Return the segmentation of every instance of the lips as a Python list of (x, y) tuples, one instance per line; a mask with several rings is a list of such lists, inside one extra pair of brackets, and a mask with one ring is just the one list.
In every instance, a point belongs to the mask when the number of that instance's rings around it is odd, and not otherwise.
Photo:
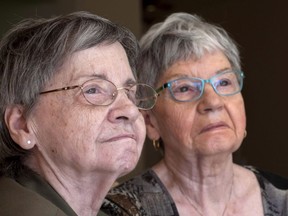
[(203, 128), (202, 129), (200, 132), (201, 133), (205, 133), (205, 132), (219, 129), (224, 128), (229, 128), (229, 126), (224, 122), (216, 122), (218, 123), (213, 123), (209, 124)]
[(113, 135), (113, 137), (111, 137), (103, 139), (103, 142), (111, 142), (120, 141), (126, 139), (131, 139), (136, 140), (136, 135), (132, 133), (122, 133), (124, 134)]

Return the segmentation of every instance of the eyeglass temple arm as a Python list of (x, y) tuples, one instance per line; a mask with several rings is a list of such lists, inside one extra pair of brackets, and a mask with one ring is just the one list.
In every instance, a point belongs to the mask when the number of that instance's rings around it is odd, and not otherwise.
[(166, 83), (162, 85), (162, 86), (155, 90), (158, 95), (159, 95), (160, 92), (164, 90), (164, 89), (169, 87), (170, 85), (170, 83)]
[(61, 88), (51, 90), (40, 92), (40, 94), (45, 94), (53, 92), (61, 91), (73, 89), (80, 87), (82, 86), (77, 86), (79, 85), (75, 86), (72, 86)]

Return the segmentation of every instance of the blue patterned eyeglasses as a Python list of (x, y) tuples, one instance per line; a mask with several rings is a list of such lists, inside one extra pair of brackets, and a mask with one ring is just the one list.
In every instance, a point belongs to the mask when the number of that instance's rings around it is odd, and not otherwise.
[(229, 69), (222, 72), (213, 76), (209, 79), (193, 78), (194, 77), (188, 78), (181, 78), (167, 82), (157, 89), (155, 90), (158, 94), (166, 88), (168, 88), (171, 95), (174, 100), (181, 102), (186, 102), (195, 101), (199, 99), (203, 95), (205, 84), (208, 83), (212, 86), (214, 90), (218, 95), (225, 96), (229, 96), (234, 95), (242, 91), (243, 83), (244, 73), (240, 71), (236, 70)]

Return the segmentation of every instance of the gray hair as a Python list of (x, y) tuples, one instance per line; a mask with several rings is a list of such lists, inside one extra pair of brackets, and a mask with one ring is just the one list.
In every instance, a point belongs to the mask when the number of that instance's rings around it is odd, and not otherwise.
[(1, 117), (0, 126), (0, 173), (5, 174), (5, 173), (15, 171), (21, 164), (22, 159), (27, 156), (28, 151), (21, 149), (11, 138), (4, 120), (5, 109), (10, 105), (19, 105), (23, 106), (25, 115), (29, 115), (46, 83), (54, 76), (57, 71), (70, 56), (75, 52), (87, 49), (100, 44), (111, 44), (115, 42), (119, 42), (125, 50), (132, 70), (136, 78), (136, 62), (138, 55), (139, 49), (137, 41), (135, 37), (129, 30), (106, 19), (87, 12), (77, 12), (66, 15), (47, 19), (25, 19), (13, 27), (2, 39), (0, 43), (0, 113)]
[(231, 39), (223, 28), (217, 26), (206, 22), (198, 16), (185, 13), (174, 13), (168, 17), (165, 21), (153, 25), (140, 40), (140, 48), (141, 52), (137, 68), (139, 80), (156, 87), (158, 81), (162, 74), (174, 63), (180, 60), (185, 60), (189, 58), (199, 59), (206, 53), (212, 53), (216, 51), (220, 51), (224, 53), (234, 69), (241, 70), (239, 52), (235, 42)]

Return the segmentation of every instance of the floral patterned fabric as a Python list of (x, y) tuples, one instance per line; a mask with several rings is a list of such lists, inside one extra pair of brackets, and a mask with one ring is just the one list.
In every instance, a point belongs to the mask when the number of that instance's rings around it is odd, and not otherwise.
[[(145, 172), (125, 182), (110, 190), (101, 208), (105, 212), (109, 215), (114, 216), (179, 216), (176, 206), (172, 198), (161, 181), (153, 170), (150, 169)], [(258, 180), (261, 190), (264, 213), (265, 216), (288, 216), (288, 180), (286, 179), (271, 173), (261, 171), (251, 166), (246, 166), (246, 168), (254, 172)]]

